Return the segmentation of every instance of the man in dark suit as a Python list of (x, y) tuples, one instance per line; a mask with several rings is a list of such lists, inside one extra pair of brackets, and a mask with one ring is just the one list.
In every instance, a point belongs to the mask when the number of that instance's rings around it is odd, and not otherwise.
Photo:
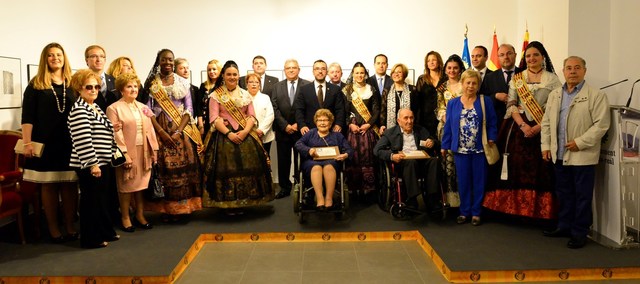
[[(278, 78), (265, 74), (267, 66), (266, 60), (262, 55), (258, 55), (253, 58), (252, 66), (254, 73), (260, 75), (262, 84), (260, 91), (270, 97), (274, 86), (279, 80)], [(245, 89), (247, 88), (246, 83), (246, 76), (241, 76), (238, 83), (241, 88)]]
[(374, 61), (375, 75), (370, 77), (366, 82), (371, 85), (374, 90), (378, 92), (378, 95), (382, 96), (385, 90), (388, 92), (393, 82), (390, 76), (386, 74), (388, 66), (388, 60), (386, 55), (382, 54), (379, 54), (374, 57)]
[[(407, 159), (406, 153), (410, 151), (421, 150), (435, 154), (432, 150), (436, 147), (437, 140), (425, 128), (414, 124), (414, 117), (413, 112), (409, 109), (399, 109), (397, 117), (397, 125), (392, 127), (385, 131), (374, 148), (374, 155), (380, 159), (388, 162), (392, 162), (399, 165), (395, 167), (397, 173), (403, 180), (409, 198), (413, 198), (422, 194), (426, 205), (433, 204), (440, 199), (434, 198), (428, 198), (427, 194), (431, 195), (438, 192), (438, 160), (435, 156), (425, 159)], [(418, 184), (418, 177), (424, 177), (426, 184), (426, 192), (422, 191)]]
[(276, 194), (275, 198), (279, 199), (290, 195), (292, 185), (290, 180), (291, 174), (291, 155), (293, 150), (296, 162), (297, 160), (297, 154), (293, 149), (294, 144), (300, 137), (298, 126), (295, 120), (295, 111), (293, 107), (294, 98), (300, 93), (300, 87), (310, 83), (309, 81), (302, 79), (298, 77), (300, 69), (298, 63), (295, 59), (287, 59), (284, 65), (286, 79), (279, 82), (274, 86), (271, 98), (274, 111), (274, 118), (273, 129), (276, 135), (278, 176), (280, 191)]
[(477, 45), (479, 46), (475, 46), (471, 53), (471, 57), (472, 69), (479, 72), (483, 81), (485, 76), (485, 75), (492, 72), (492, 71), (487, 68), (486, 63), (488, 59), (488, 53), (487, 48), (481, 45)]
[(345, 126), (345, 108), (344, 95), (340, 88), (332, 84), (328, 84), (325, 80), (327, 73), (327, 64), (322, 60), (316, 60), (313, 65), (313, 73), (315, 78), (314, 82), (301, 87), (300, 94), (296, 97), (294, 102), (296, 122), (301, 133), (303, 136), (311, 128), (315, 128), (315, 124), (313, 118), (317, 110), (323, 108), (330, 110), (335, 117), (334, 124), (331, 131), (340, 132)]
[(508, 83), (512, 76), (520, 70), (515, 67), (515, 61), (516, 55), (514, 47), (509, 44), (502, 44), (499, 48), (498, 53), (501, 69), (497, 70), (486, 75), (482, 83), (479, 93), (489, 96), (493, 99), (494, 107), (497, 117), (498, 128), (502, 123), (506, 111), (506, 104), (508, 100), (508, 94), (509, 88)]
[(345, 87), (346, 85), (347, 84), (342, 81), (342, 77), (343, 73), (340, 64), (336, 62), (329, 64), (328, 75), (329, 79), (329, 83), (333, 84), (337, 86), (341, 89)]
[(120, 99), (120, 95), (115, 89), (115, 78), (112, 76), (104, 72), (104, 68), (106, 63), (106, 52), (100, 45), (91, 45), (85, 49), (85, 60), (88, 67), (91, 70), (97, 75), (101, 77), (102, 83), (100, 93), (96, 99), (95, 102), (105, 114), (108, 106)]
[[(107, 107), (119, 100), (121, 96), (119, 92), (115, 90), (115, 79), (110, 75), (105, 73), (104, 69), (106, 62), (106, 53), (103, 47), (96, 45), (91, 45), (85, 49), (85, 60), (88, 67), (91, 70), (97, 75), (101, 77), (102, 82), (100, 91), (95, 101), (102, 111), (106, 113)], [(115, 177), (115, 172), (114, 168), (109, 167), (110, 174), (107, 176), (110, 176), (108, 192), (107, 209), (112, 220), (118, 220), (121, 218), (119, 202)], [(120, 122), (114, 122), (114, 126), (118, 127), (121, 126)]]

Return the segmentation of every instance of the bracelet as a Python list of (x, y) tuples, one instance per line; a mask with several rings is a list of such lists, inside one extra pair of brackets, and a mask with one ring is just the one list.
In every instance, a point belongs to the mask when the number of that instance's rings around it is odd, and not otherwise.
[(519, 128), (523, 128), (525, 125), (525, 124), (523, 121), (519, 126)]
[(29, 143), (23, 143), (23, 147), (24, 146), (32, 145), (32, 142), (27, 142)]
[(229, 130), (224, 134), (227, 138), (229, 134), (233, 132), (230, 130)]

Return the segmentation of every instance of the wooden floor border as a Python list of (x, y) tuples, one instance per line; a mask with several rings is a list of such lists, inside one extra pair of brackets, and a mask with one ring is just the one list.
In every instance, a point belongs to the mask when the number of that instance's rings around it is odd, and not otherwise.
[(174, 283), (186, 269), (206, 243), (219, 242), (342, 242), (375, 241), (416, 241), (431, 259), (442, 274), (449, 281), (455, 283), (481, 283), (514, 282), (569, 281), (598, 280), (640, 279), (640, 267), (614, 268), (598, 268), (586, 269), (578, 268), (566, 269), (532, 270), (468, 271), (452, 271), (433, 248), (418, 231), (391, 231), (387, 232), (332, 232), (306, 233), (284, 232), (279, 233), (203, 234), (198, 237), (168, 276), (34, 276), (12, 277), (0, 277), (0, 284), (27, 283), (52, 284), (59, 283), (110, 284), (121, 283), (144, 284), (157, 284)]

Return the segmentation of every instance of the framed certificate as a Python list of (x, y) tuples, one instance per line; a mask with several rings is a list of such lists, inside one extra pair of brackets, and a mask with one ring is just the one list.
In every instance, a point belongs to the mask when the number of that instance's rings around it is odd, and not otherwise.
[(328, 146), (326, 147), (314, 147), (313, 149), (317, 150), (316, 151), (317, 156), (313, 158), (315, 159), (313, 160), (322, 160), (335, 159), (340, 153), (338, 146)]
[(424, 151), (422, 150), (413, 150), (415, 151), (401, 152), (403, 151), (399, 152), (405, 154), (405, 158), (403, 159), (426, 159), (431, 157)]

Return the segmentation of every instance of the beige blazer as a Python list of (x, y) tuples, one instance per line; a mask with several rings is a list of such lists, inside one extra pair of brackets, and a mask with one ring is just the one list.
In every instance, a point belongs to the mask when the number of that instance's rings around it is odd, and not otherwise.
[[(122, 151), (127, 153), (134, 161), (140, 154), (144, 154), (145, 162), (144, 166), (146, 170), (150, 169), (152, 165), (151, 161), (157, 161), (157, 152), (159, 148), (156, 135), (150, 118), (145, 115), (144, 109), (149, 107), (139, 102), (135, 101), (142, 119), (142, 126), (143, 138), (148, 142), (144, 144), (144, 153), (137, 153), (136, 146), (136, 121), (132, 111), (124, 100), (120, 100), (110, 105), (107, 109), (107, 116), (113, 123), (122, 122), (122, 129), (114, 134), (117, 145)], [(153, 113), (150, 109), (147, 113)]]

